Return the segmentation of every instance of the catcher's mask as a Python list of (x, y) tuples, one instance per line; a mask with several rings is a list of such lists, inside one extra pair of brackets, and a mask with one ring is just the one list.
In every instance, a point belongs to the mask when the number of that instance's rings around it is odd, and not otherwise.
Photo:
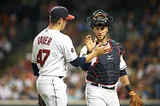
[(94, 11), (92, 15), (87, 18), (88, 23), (89, 21), (89, 26), (93, 28), (93, 27), (100, 26), (108, 27), (111, 26), (111, 25), (113, 21), (113, 17), (111, 16), (107, 13), (101, 9), (97, 9), (99, 10)]

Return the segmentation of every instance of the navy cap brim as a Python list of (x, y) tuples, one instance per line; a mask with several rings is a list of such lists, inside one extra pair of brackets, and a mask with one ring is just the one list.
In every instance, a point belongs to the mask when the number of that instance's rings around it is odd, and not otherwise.
[(64, 19), (68, 20), (72, 20), (75, 19), (75, 16), (74, 16), (70, 14), (68, 14), (68, 16)]

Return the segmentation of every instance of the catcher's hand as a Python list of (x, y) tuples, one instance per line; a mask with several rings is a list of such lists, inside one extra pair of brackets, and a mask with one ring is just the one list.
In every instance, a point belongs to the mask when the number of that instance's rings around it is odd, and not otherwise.
[(144, 106), (144, 104), (139, 94), (135, 93), (132, 91), (129, 93), (130, 98), (129, 105), (132, 106)]
[(85, 44), (87, 48), (88, 51), (91, 52), (92, 52), (92, 51), (95, 47), (96, 46), (97, 38), (96, 38), (93, 40), (92, 41), (91, 35), (87, 35), (85, 38)]

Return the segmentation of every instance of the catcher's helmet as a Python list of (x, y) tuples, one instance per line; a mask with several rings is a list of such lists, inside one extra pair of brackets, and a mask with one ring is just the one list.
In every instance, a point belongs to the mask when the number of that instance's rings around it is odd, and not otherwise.
[(92, 28), (96, 26), (107, 26), (107, 27), (111, 26), (111, 25), (113, 21), (113, 17), (111, 16), (106, 12), (101, 9), (97, 9), (99, 10), (94, 11), (92, 15), (87, 18), (87, 20), (89, 23), (90, 27), (92, 27)]

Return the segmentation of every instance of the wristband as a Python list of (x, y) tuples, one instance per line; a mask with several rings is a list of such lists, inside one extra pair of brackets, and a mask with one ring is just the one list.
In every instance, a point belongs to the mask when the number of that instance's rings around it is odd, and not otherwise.
[(128, 93), (132, 91), (132, 88), (130, 84), (129, 84), (125, 86), (125, 90), (126, 89)]

